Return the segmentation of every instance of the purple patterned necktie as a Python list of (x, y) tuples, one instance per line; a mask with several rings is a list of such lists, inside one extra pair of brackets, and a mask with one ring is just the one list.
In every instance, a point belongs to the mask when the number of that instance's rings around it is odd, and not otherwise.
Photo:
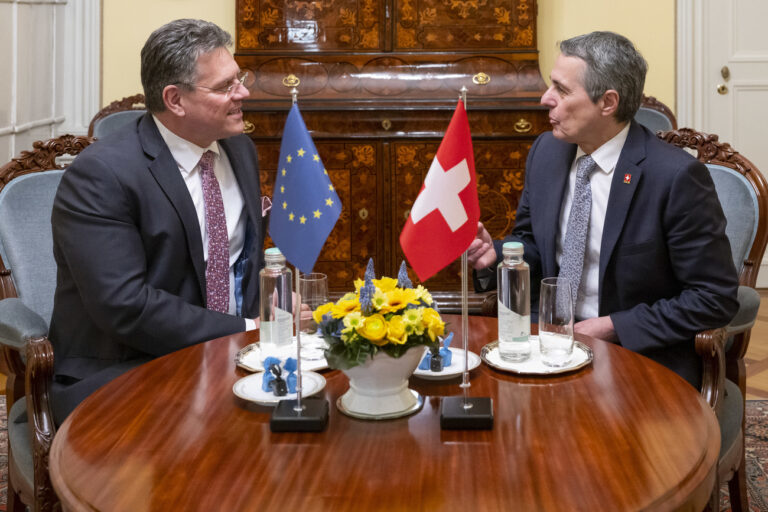
[(223, 201), (218, 181), (213, 172), (215, 153), (209, 150), (204, 153), (199, 164), (201, 173), (205, 213), (206, 230), (208, 235), (208, 259), (206, 269), (206, 299), (207, 309), (226, 313), (229, 309), (229, 243)]
[(573, 198), (565, 238), (563, 245), (559, 277), (564, 277), (568, 279), (571, 285), (572, 305), (576, 308), (582, 276), (592, 200), (592, 194), (589, 180), (592, 172), (598, 167), (590, 155), (584, 155), (577, 160), (577, 172)]

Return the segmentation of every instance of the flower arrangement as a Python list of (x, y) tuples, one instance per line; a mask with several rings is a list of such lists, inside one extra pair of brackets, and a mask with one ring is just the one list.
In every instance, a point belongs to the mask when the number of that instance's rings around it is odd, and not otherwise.
[(329, 346), (325, 351), (325, 357), (330, 367), (338, 369), (348, 369), (365, 363), (368, 357), (382, 351), (394, 358), (398, 358), (410, 348), (421, 345), (436, 350), (439, 344), (438, 337), (444, 334), (445, 326), (427, 289), (420, 285), (414, 288), (407, 274), (404, 261), (401, 265), (397, 280), (387, 277), (375, 279), (373, 261), (369, 260), (364, 280), (355, 280), (356, 291), (347, 293), (337, 301), (321, 305), (313, 313), (313, 319), (318, 323), (320, 332)]

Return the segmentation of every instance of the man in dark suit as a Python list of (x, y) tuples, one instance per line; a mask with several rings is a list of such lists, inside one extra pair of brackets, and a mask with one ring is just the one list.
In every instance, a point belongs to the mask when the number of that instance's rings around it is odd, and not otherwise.
[[(612, 32), (596, 32), (560, 42), (560, 53), (551, 74), (551, 85), (540, 101), (548, 108), (552, 131), (541, 135), (534, 143), (527, 159), (526, 178), (513, 232), (504, 241), (515, 240), (523, 243), (534, 289), (542, 277), (565, 276), (575, 283), (576, 332), (615, 342), (664, 364), (698, 387), (701, 381), (701, 360), (695, 355), (694, 337), (698, 331), (726, 325), (737, 311), (737, 279), (725, 230), (725, 219), (707, 168), (685, 152), (658, 140), (654, 134), (632, 120), (641, 102), (647, 64), (628, 39)], [(476, 271), (476, 288), (495, 287), (495, 265), (501, 253), (502, 241), (493, 241), (481, 223), (468, 255)], [(538, 299), (535, 289), (531, 300)]]
[(262, 265), (263, 215), (256, 153), (252, 142), (243, 133), (242, 100), (248, 96), (240, 70), (229, 51), (230, 35), (212, 23), (196, 20), (175, 20), (152, 33), (142, 49), (141, 75), (148, 113), (137, 122), (91, 145), (67, 168), (56, 196), (52, 216), (54, 251), (58, 272), (50, 334), (55, 354), (55, 374), (52, 388), (54, 415), (59, 424), (85, 396), (123, 372), (146, 361), (199, 342), (257, 327), (259, 271)]

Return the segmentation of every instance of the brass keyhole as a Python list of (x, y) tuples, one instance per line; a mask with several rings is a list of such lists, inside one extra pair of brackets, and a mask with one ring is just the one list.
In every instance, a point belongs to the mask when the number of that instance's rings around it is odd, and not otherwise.
[(724, 95), (728, 93), (728, 87), (724, 84), (719, 84), (717, 87), (717, 92), (722, 95)]

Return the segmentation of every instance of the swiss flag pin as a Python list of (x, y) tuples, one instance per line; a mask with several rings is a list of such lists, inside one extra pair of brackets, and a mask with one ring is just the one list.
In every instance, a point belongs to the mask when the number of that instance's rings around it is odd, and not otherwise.
[(630, 184), (631, 182), (632, 176), (630, 173), (626, 173), (624, 176), (623, 184)]

